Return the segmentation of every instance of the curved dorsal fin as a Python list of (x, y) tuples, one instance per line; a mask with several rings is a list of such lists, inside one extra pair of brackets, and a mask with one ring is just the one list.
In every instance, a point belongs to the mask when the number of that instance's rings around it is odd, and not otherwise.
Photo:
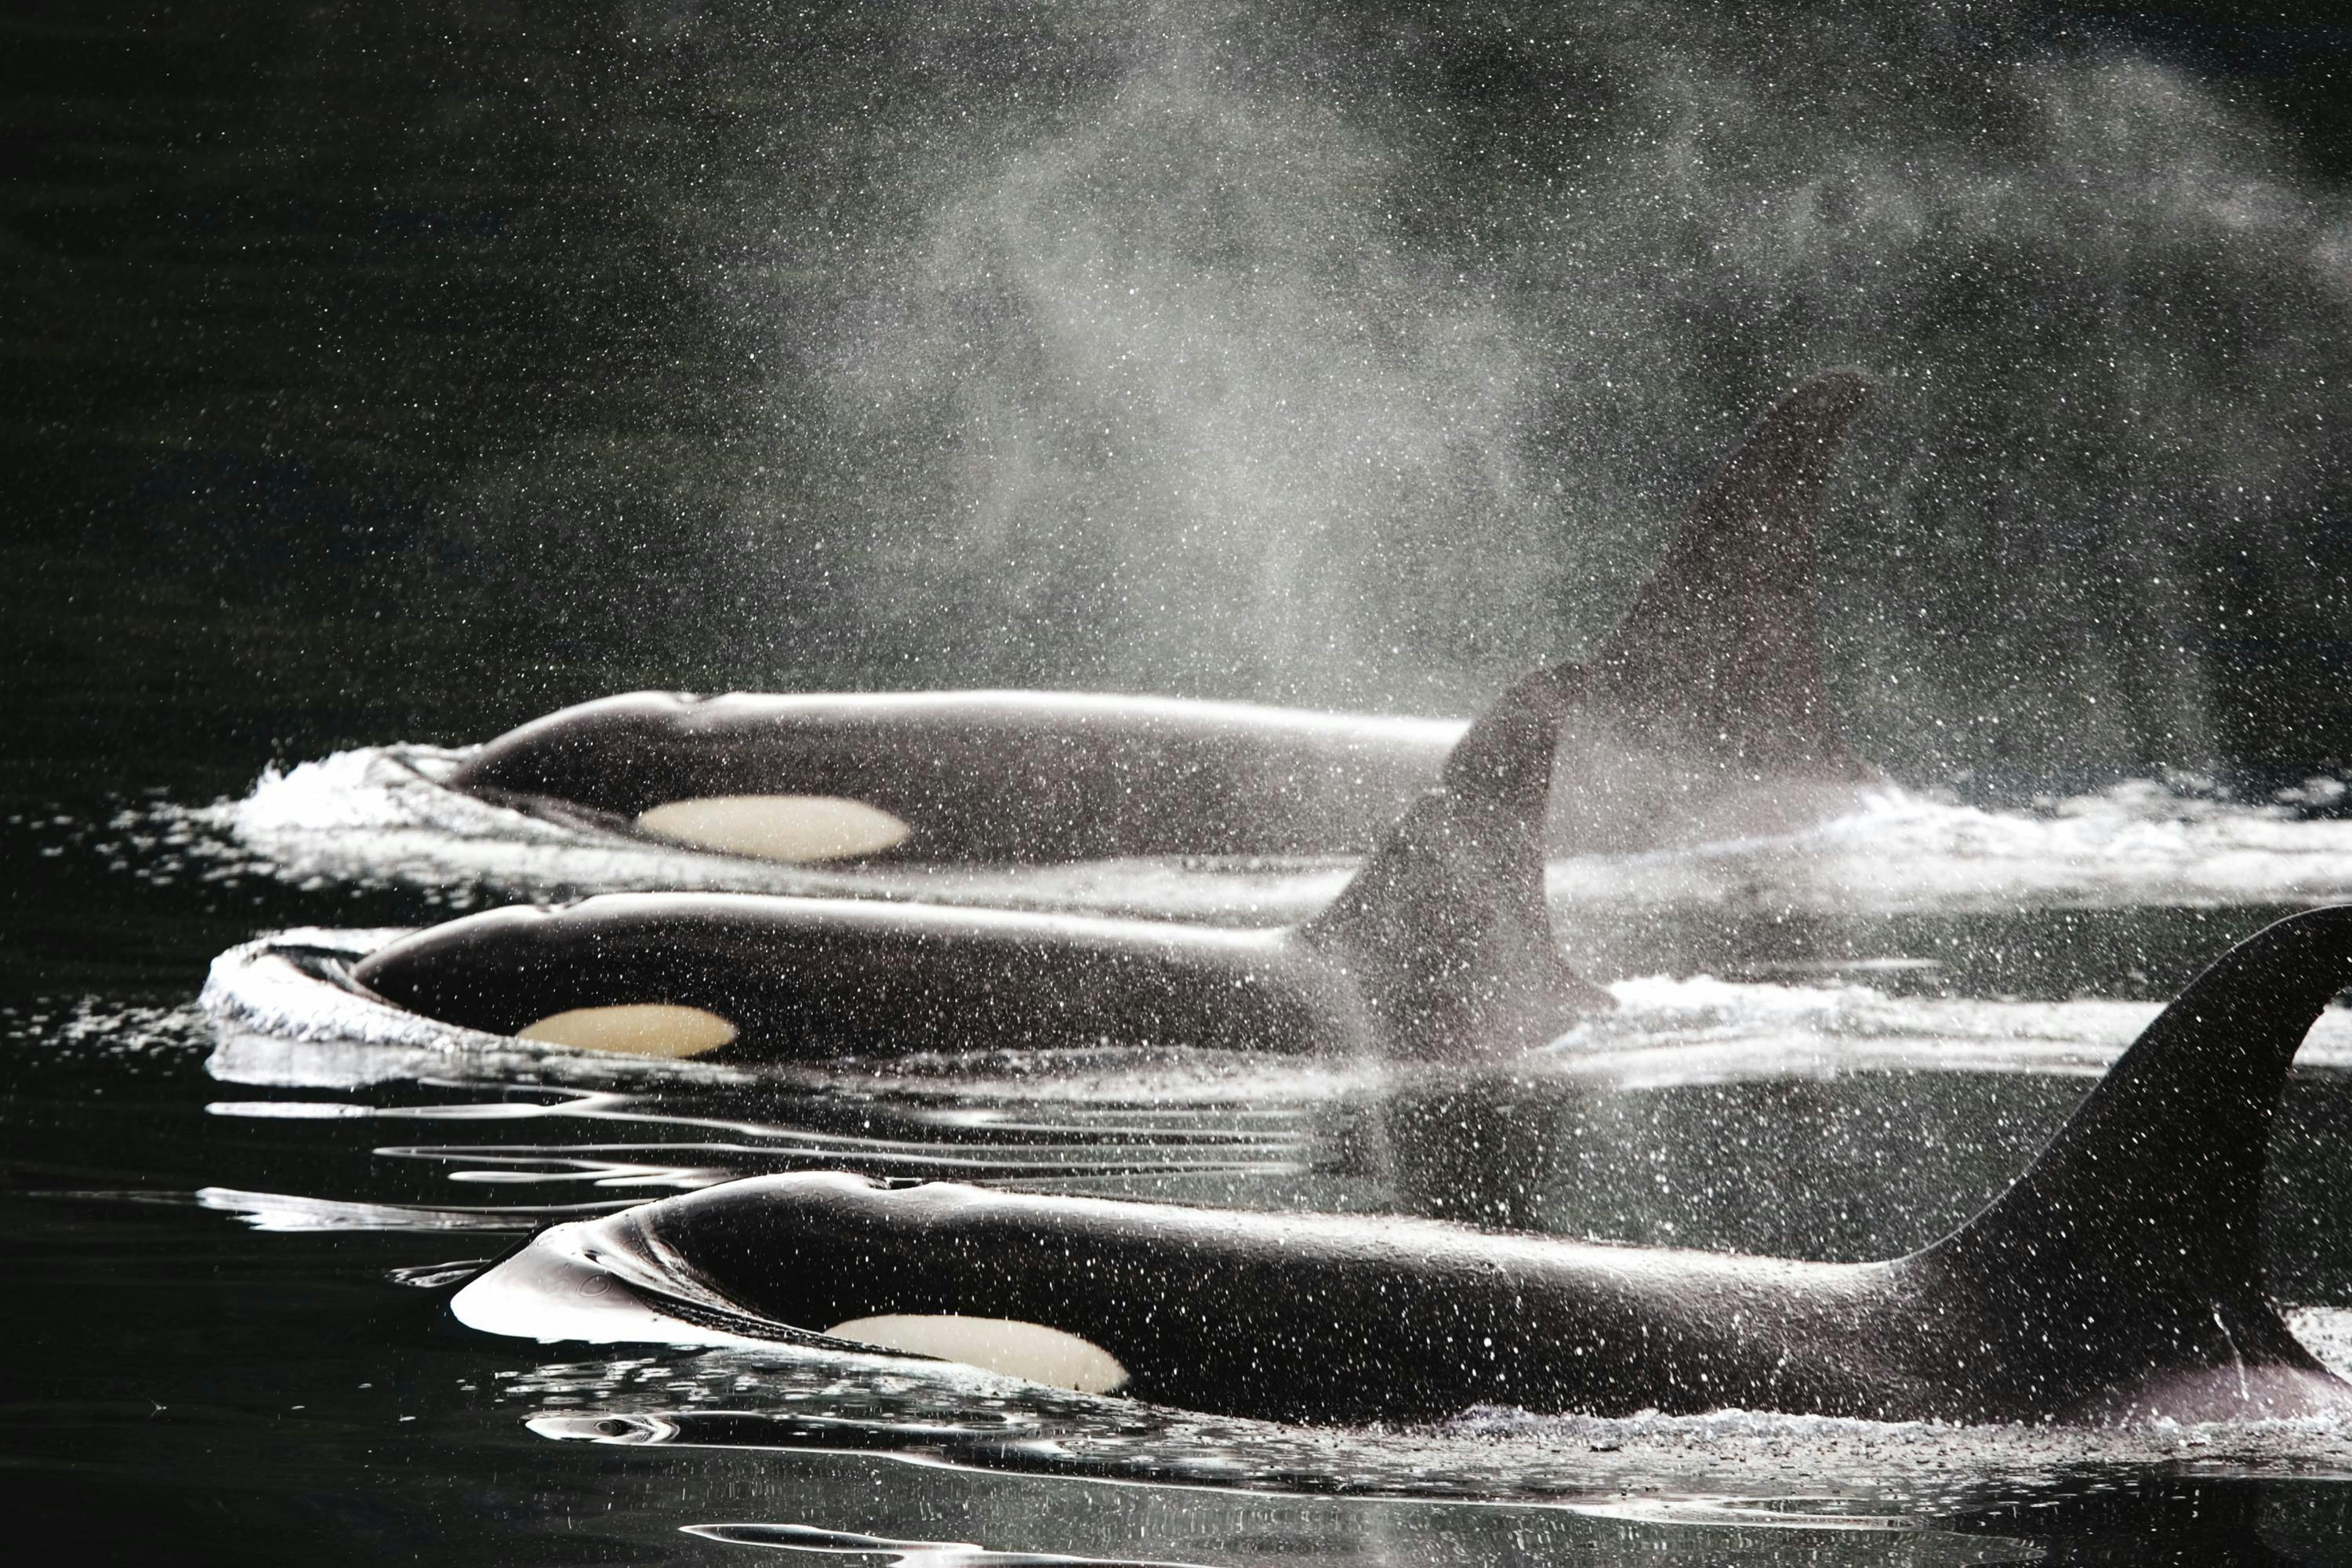
[(1449, 754), (1439, 786), (1423, 795), (1391, 829), (1333, 905), (1300, 929), (1302, 939), (1335, 950), (1357, 974), (1385, 1044), (1393, 1054), (1421, 1058), (1491, 1055), (1542, 1042), (1576, 1013), (1613, 1005), (1612, 997), (1569, 971), (1554, 944), (1545, 891), (1545, 825), (1559, 728), (1583, 677), (1578, 667), (1564, 665), (1537, 669), (1517, 680), (1471, 726)]
[(1872, 384), (1859, 373), (1841, 369), (1814, 376), (1769, 411), (1689, 510), (1633, 607), (1590, 659), (1589, 700), (1623, 732), (1661, 752), (1678, 750), (1743, 770), (1824, 773), (1842, 778), (1868, 775), (1841, 741), (1825, 690), (1814, 585), (1814, 521), (1832, 464)]
[(2308, 911), (2276, 922), (2238, 944), (2200, 974), (2138, 1037), (2020, 1179), (1963, 1227), (1895, 1267), (1933, 1273), (1938, 1300), (1968, 1306), (1994, 1337), (2004, 1331), (2078, 1342), (2084, 1361), (2160, 1346), (2168, 1358), (2193, 1361), (2200, 1355), (2305, 1362), (2263, 1293), (2260, 1209), (2272, 1123), (2294, 1052), (2332, 996), (2352, 984), (2352, 905)]
[(1573, 712), (1584, 742), (1683, 753), (1716, 767), (1869, 775), (1839, 742), (1823, 687), (1813, 584), (1812, 520), (1842, 437), (1870, 388), (1862, 374), (1842, 370), (1816, 376), (1769, 411), (1690, 511), (1633, 608), (1588, 664), (1549, 667), (1521, 678), (1468, 730), (1448, 758), (1440, 784), (1408, 809), (1332, 907), (1301, 930), (1305, 941), (1339, 946), (1357, 965), (1390, 1050), (1416, 1057), (1495, 1053), (1541, 1041), (1577, 1013), (1612, 1005), (1608, 994), (1573, 974), (1558, 954), (1544, 899), (1544, 846), (1550, 783), (1565, 720)]

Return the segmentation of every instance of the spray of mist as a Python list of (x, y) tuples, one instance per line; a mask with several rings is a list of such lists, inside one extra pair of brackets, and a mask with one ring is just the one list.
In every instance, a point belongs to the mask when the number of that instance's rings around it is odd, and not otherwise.
[(856, 258), (821, 326), (761, 307), (758, 289), (730, 282), (728, 307), (785, 374), (765, 384), (810, 461), (834, 464), (818, 567), (793, 498), (753, 483), (740, 511), (770, 533), (781, 602), (824, 584), (825, 614), (856, 621), (866, 667), (900, 659), (909, 685), (1006, 680), (1462, 710), (1510, 668), (1586, 641), (1616, 614), (1680, 509), (1767, 401), (1819, 367), (1859, 363), (1884, 382), (1824, 525), (1833, 661), (1854, 729), (1878, 755), (1923, 766), (2197, 762), (2223, 747), (2212, 717), (2255, 686), (2264, 652), (2352, 625), (2338, 522), (2352, 489), (2327, 428), (2352, 368), (2352, 201), (2296, 174), (2279, 138), (2183, 74), (2124, 49), (1922, 17), (1781, 17), (1769, 35), (1701, 9), (1317, 29), (1241, 7), (1180, 21), (1149, 6), (910, 43), (877, 98), (879, 195), (835, 253)]
[(880, 471), (869, 565), (883, 588), (871, 608), (910, 626), (956, 626), (956, 656), (998, 670), (1026, 670), (1054, 654), (1085, 683), (1361, 699), (1405, 647), (1539, 637), (1551, 563), (1530, 528), (1521, 433), (1533, 400), (1529, 364), (1496, 300), (1404, 238), (1389, 209), (1411, 170), (1335, 107), (1303, 100), (1265, 101), (1188, 69), (1181, 56), (1139, 65), (1065, 122), (959, 162), (915, 230), (904, 264), (836, 361), (838, 397), (857, 444), (907, 458)]

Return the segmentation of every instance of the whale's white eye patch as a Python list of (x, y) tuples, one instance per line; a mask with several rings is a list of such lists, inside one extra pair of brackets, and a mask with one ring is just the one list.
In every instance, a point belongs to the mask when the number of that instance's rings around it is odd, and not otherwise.
[(834, 795), (745, 795), (691, 798), (657, 805), (639, 814), (635, 822), (644, 831), (676, 842), (745, 856), (788, 862), (823, 861), (879, 852), (903, 843), (913, 831), (906, 820), (865, 802)]
[(942, 1314), (893, 1314), (850, 1320), (824, 1331), (831, 1337), (965, 1363), (981, 1369), (1083, 1393), (1113, 1394), (1128, 1383), (1128, 1370), (1106, 1350), (1075, 1334), (1034, 1322)]
[(692, 1058), (720, 1047), (735, 1038), (739, 1030), (729, 1019), (701, 1008), (670, 1004), (635, 1004), (572, 1009), (547, 1016), (517, 1032), (520, 1038), (585, 1049), (668, 1058)]

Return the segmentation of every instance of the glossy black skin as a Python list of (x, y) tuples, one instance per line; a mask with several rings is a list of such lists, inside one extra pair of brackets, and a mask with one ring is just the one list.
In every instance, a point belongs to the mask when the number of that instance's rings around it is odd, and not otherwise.
[(1309, 712), (1256, 705), (1066, 692), (937, 691), (897, 694), (625, 694), (567, 709), (492, 741), (451, 778), (452, 786), (499, 803), (606, 831), (634, 833), (636, 815), (666, 802), (717, 795), (785, 794), (847, 797), (887, 810), (915, 829), (907, 842), (869, 859), (1013, 862), (1142, 856), (1360, 854), (1436, 776), (1465, 722)]
[(1354, 1050), (1372, 1039), (1352, 985), (1326, 955), (1287, 931), (1229, 931), (1170, 923), (898, 903), (745, 895), (605, 895), (567, 909), (512, 908), (450, 922), (379, 951), (357, 966), (359, 983), (411, 1011), (500, 1035), (572, 1008), (654, 1001), (702, 1007), (732, 1021), (741, 1032), (719, 1060), (905, 1053), (924, 1049), (1173, 1043), (1216, 1048), (1286, 1051)]
[[(1588, 663), (1531, 671), (1451, 743), (1386, 826), (1359, 874), (1323, 915), (1284, 934), (1265, 936), (1129, 922), (781, 899), (651, 896), (473, 917), (389, 944), (356, 966), (356, 982), (391, 1002), (448, 1022), (505, 1034), (575, 1007), (647, 1002), (703, 1006), (740, 1026), (730, 1054), (762, 1057), (1146, 1041), (1271, 1049), (1360, 1048), (1419, 1058), (1496, 1057), (1549, 1037), (1576, 1013), (1608, 1002), (1561, 963), (1543, 897), (1548, 822), (1602, 805), (1646, 817), (1654, 800), (1594, 786), (1551, 806), (1559, 754), (1606, 755), (1636, 719), (1651, 737), (1704, 743), (1716, 772), (1830, 770), (1845, 760), (1827, 719), (1810, 616), (1810, 519), (1837, 440), (1864, 395), (1859, 377), (1830, 375), (1784, 399), (1701, 502), (1616, 637)], [(1399, 788), (1354, 719), (1307, 715), (1293, 725), (1226, 715), (1202, 728), (1181, 717), (1202, 705), (1149, 705), (1148, 723), (1097, 699), (991, 699), (968, 712), (946, 699), (834, 699), (845, 717), (819, 754), (843, 772), (793, 786), (898, 801), (889, 792), (979, 785), (952, 800), (1032, 843), (1104, 849), (1131, 801), (1143, 821), (1186, 822), (1221, 834), (1254, 815), (1221, 796), (1216, 813), (1178, 790), (1175, 812), (1126, 765), (1069, 766), (1067, 796), (1024, 779), (1039, 755), (1151, 759), (1186, 779), (1279, 784), (1258, 812), (1276, 822), (1307, 769), (1305, 736), (1324, 765), (1349, 769), (1356, 800)], [(648, 720), (626, 699), (606, 710), (621, 739), (559, 716), (515, 755), (567, 770), (561, 782), (615, 816), (645, 800), (647, 777), (687, 794), (734, 791), (745, 735), (726, 745), (677, 739), (676, 702)], [(920, 723), (877, 726), (859, 715), (896, 702)], [(1194, 763), (1252, 734), (1222, 772)], [(957, 853), (940, 845), (918, 821), (916, 853)], [(1806, 611), (1796, 639), (1780, 635), (1791, 606)], [(1693, 582), (1724, 586), (1724, 603), (1698, 592)], [(1013, 839), (988, 839), (985, 852), (1012, 854)], [(1060, 721), (1021, 731), (1041, 709)]]
[(1090, 1339), (1126, 1366), (1135, 1395), (1198, 1408), (1277, 1418), (1403, 1419), (1443, 1415), (1479, 1402), (1608, 1415), (1740, 1407), (1860, 1417), (1970, 1422), (2352, 1415), (2352, 1392), (2297, 1344), (2261, 1288), (2260, 1201), (2270, 1121), (2296, 1045), (2332, 995), (2352, 980), (2352, 907), (2279, 921), (2223, 957), (2148, 1028), (2011, 1190), (1944, 1241), (1889, 1262), (1837, 1265), (1572, 1242), (1409, 1219), (1254, 1214), (930, 1184), (894, 1189), (861, 1177), (821, 1173), (740, 1181), (550, 1233), (644, 1303), (688, 1321), (783, 1338), (879, 1313), (954, 1313), (1041, 1322)]
[(729, 1054), (761, 1058), (1030, 1046), (1164, 1044), (1285, 1051), (1362, 1050), (1420, 1058), (1498, 1055), (1548, 1038), (1575, 1012), (1609, 1002), (1560, 963), (1544, 900), (1543, 829), (1556, 743), (1583, 676), (1574, 666), (1534, 670), (1507, 691), (1454, 746), (1437, 784), (1409, 806), (1333, 905), (1306, 925), (1271, 931), (888, 902), (748, 895), (611, 895), (562, 909), (506, 910), (464, 918), (389, 943), (356, 965), (354, 982), (393, 1004), (448, 1022), (503, 1035), (571, 1009), (624, 1004), (677, 1004), (713, 1011), (739, 1027)]
[[(1440, 773), (1464, 723), (1163, 698), (1045, 691), (937, 691), (893, 694), (625, 694), (562, 710), (492, 741), (449, 779), (452, 786), (502, 805), (599, 830), (635, 834), (636, 815), (668, 802), (719, 795), (840, 795), (883, 808), (910, 826), (909, 837), (870, 860), (1042, 862), (1121, 857), (1362, 854)], [(1813, 586), (1813, 520), (1843, 434), (1867, 394), (1862, 376), (1832, 371), (1790, 394), (1764, 418), (1686, 517), (1633, 607), (1591, 656), (1579, 724), (1559, 759), (1562, 802), (1549, 837), (1556, 853), (1580, 853), (1798, 827), (1844, 809), (1876, 778), (1839, 740), (1823, 681)]]

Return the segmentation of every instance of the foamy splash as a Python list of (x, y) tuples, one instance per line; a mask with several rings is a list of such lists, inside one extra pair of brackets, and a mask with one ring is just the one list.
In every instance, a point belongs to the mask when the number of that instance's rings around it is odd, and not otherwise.
[[(2160, 1010), (2159, 1003), (2089, 999), (2053, 1002), (1895, 996), (1864, 984), (1800, 986), (1656, 975), (1621, 980), (1608, 987), (1617, 1004), (1510, 1065), (1517, 1077), (1568, 1077), (1621, 1089), (1649, 1089), (1849, 1071), (1957, 1071), (2092, 1077), (2103, 1072)], [(225, 1082), (344, 1087), (466, 1073), (482, 1077), (524, 1068), (537, 1079), (738, 1082), (758, 1069), (572, 1051), (464, 1028), (394, 1007), (351, 986), (348, 965), (403, 931), (303, 929), (264, 937), (219, 956), (200, 998), (217, 1032), (211, 1072)], [(944, 1083), (981, 1099), (1078, 1100), (1136, 1097), (1142, 1088), (1170, 1104), (1213, 1097), (1337, 1098), (1407, 1070), (1362, 1062), (1150, 1047), (1008, 1053), (984, 1044), (967, 1053), (931, 1050), (903, 1063), (794, 1064), (787, 1072), (795, 1084), (871, 1087), (879, 1077)], [(2333, 1007), (2319, 1016), (2296, 1058), (2303, 1069), (2352, 1070), (2352, 1008)]]
[[(2231, 801), (2194, 780), (2127, 780), (2098, 792), (1995, 810), (1889, 785), (1850, 814), (1798, 835), (1556, 861), (1549, 880), (1554, 905), (1563, 912), (1693, 909), (1834, 915), (2323, 903), (2352, 899), (2352, 822), (2345, 781), (2323, 777), (2261, 801)], [(758, 862), (556, 825), (464, 795), (445, 784), (467, 752), (396, 745), (351, 751), (264, 775), (246, 798), (199, 808), (156, 806), (116, 819), (126, 836), (151, 826), (179, 837), (187, 855), (220, 870), (264, 874), (310, 888), (339, 883), (425, 889), (456, 908), (502, 898), (562, 899), (600, 890), (674, 889), (883, 897), (1263, 923), (1297, 919), (1326, 904), (1350, 874), (1348, 860), (1124, 860), (1031, 868), (803, 868)]]
[[(1699, 1415), (1547, 1415), (1484, 1407), (1436, 1424), (1362, 1428), (1301, 1428), (1054, 1393), (968, 1368), (773, 1344), (699, 1350), (681, 1343), (664, 1353), (549, 1363), (502, 1386), (504, 1397), (537, 1408), (526, 1424), (542, 1438), (614, 1446), (854, 1451), (921, 1464), (1317, 1496), (1453, 1498), (1531, 1501), (1633, 1521), (1912, 1531), (1933, 1526), (1934, 1507), (1856, 1508), (1843, 1498), (1916, 1498), (1989, 1479), (2013, 1485), (2049, 1481), (2085, 1466), (2171, 1466), (2208, 1477), (2290, 1470), (2298, 1475), (2352, 1475), (2352, 1429), (2321, 1419), (2084, 1426), (1884, 1422), (1729, 1409)], [(2305, 1309), (2289, 1314), (2294, 1327), (2339, 1374), (2352, 1369), (2325, 1348), (2340, 1342), (2346, 1313)]]

